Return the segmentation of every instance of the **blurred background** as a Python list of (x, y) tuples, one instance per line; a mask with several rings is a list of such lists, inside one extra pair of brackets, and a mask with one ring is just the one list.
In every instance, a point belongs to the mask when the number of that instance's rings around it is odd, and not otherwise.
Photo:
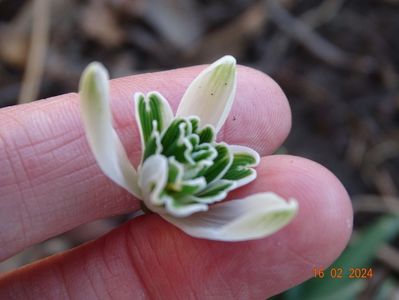
[[(231, 0), (95, 0), (78, 1), (44, 0), (0, 0), (0, 107), (19, 104), (77, 90), (80, 72), (90, 61), (97, 60), (105, 63), (113, 78), (142, 72), (162, 70), (202, 63), (209, 63), (226, 54), (235, 55), (239, 62), (266, 72), (280, 84), (287, 95), (293, 111), (293, 127), (290, 136), (279, 152), (303, 156), (325, 165), (342, 180), (353, 200), (355, 215), (355, 230), (350, 245), (333, 267), (342, 267), (346, 273), (352, 267), (372, 267), (372, 278), (364, 279), (332, 278), (331, 268), (323, 279), (313, 279), (275, 298), (278, 299), (399, 299), (399, 135), (399, 0)], [(72, 247), (101, 235), (132, 216), (122, 216), (89, 224), (35, 246), (0, 264), (1, 273), (37, 259)]]

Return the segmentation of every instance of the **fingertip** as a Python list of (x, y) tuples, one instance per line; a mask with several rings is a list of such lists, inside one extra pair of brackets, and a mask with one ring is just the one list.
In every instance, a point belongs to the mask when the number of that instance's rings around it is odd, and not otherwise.
[(238, 66), (237, 90), (236, 101), (223, 129), (224, 137), (228, 137), (233, 143), (242, 144), (244, 140), (248, 144), (262, 155), (271, 154), (282, 144), (287, 137), (291, 129), (291, 110), (287, 98), (279, 85), (270, 77), (266, 74), (258, 70), (248, 67), (242, 66)]
[[(323, 166), (308, 159), (287, 155), (276, 155), (263, 158), (257, 170), (258, 178), (246, 188), (239, 190), (232, 195), (232, 199), (239, 198), (252, 193), (272, 191), (287, 199), (294, 198), (299, 202), (299, 210), (297, 215), (289, 225), (271, 238), (281, 244), (286, 244), (290, 251), (294, 252), (316, 267), (324, 267), (330, 265), (340, 254), (348, 243), (352, 232), (353, 214), (350, 198), (345, 188), (336, 176)], [(311, 267), (306, 271), (311, 275)]]
[(326, 266), (332, 263), (340, 254), (348, 243), (352, 232), (353, 212), (350, 198), (344, 186), (334, 174), (323, 166), (313, 161), (303, 158), (286, 155), (277, 155), (265, 158), (262, 162), (265, 168), (261, 170), (260, 176), (265, 176), (268, 180), (268, 185), (281, 195), (288, 198), (296, 198), (299, 203), (299, 211), (297, 216), (282, 234), (296, 242), (295, 251), (299, 253), (304, 257), (309, 257), (314, 264), (320, 266)]

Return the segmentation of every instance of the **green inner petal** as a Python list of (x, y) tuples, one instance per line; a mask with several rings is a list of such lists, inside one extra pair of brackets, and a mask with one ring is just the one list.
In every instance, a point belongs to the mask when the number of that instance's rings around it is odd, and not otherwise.
[[(146, 146), (144, 150), (143, 157), (143, 161), (144, 161), (149, 157), (152, 155), (156, 154), (160, 154), (162, 150), (162, 146), (160, 142), (160, 138), (159, 134), (157, 130), (153, 130), (152, 134), (149, 139), (146, 143)], [(153, 128), (156, 128), (157, 125), (155, 119), (154, 121)]]
[(204, 198), (209, 197), (213, 197), (223, 192), (225, 192), (231, 188), (234, 184), (234, 183), (228, 180), (219, 180), (214, 183), (209, 185), (199, 193), (196, 194), (197, 197), (200, 197)]
[[(167, 182), (160, 196), (164, 201), (159, 202), (170, 212), (174, 210), (182, 212), (203, 211), (207, 205), (223, 200), (229, 191), (246, 183), (245, 178), (256, 175), (256, 171), (250, 167), (257, 165), (257, 158), (244, 150), (230, 149), (226, 143), (215, 143), (215, 131), (213, 126), (207, 125), (199, 129), (200, 121), (198, 117), (177, 118), (170, 121), (167, 128), (162, 128), (162, 112), (159, 108), (158, 97), (154, 95), (146, 100), (143, 96), (138, 99), (137, 108), (139, 113), (143, 137), (146, 144), (144, 155), (144, 160), (155, 154), (161, 154), (168, 159), (168, 165)], [(187, 205), (187, 210), (183, 208)]]
[[(147, 99), (143, 94), (139, 96), (137, 107), (139, 112), (139, 116), (143, 137), (146, 144), (150, 138), (152, 133), (154, 129), (161, 133), (164, 128), (165, 124), (164, 123), (164, 118), (163, 113), (166, 109), (163, 102), (157, 95), (152, 93), (152, 94), (147, 95)], [(152, 125), (156, 124), (155, 129)], [(156, 123), (153, 122), (155, 119)]]
[(195, 116), (191, 116), (193, 117), (189, 117), (188, 119), (192, 126), (192, 132), (195, 133), (197, 132), (199, 124), (199, 118)]
[(215, 131), (210, 125), (206, 126), (198, 132), (198, 134), (200, 138), (200, 144), (205, 143), (213, 143), (215, 140)]
[(153, 129), (152, 126), (152, 120), (150, 112), (148, 112), (147, 106), (144, 95), (140, 95), (140, 97), (138, 101), (139, 121), (141, 125), (141, 130), (142, 136), (144, 140), (145, 145), (147, 144), (148, 140), (149, 140)]
[(246, 153), (234, 153), (233, 157), (233, 161), (229, 169), (223, 177), (224, 179), (233, 180), (239, 180), (249, 176), (252, 176), (255, 172), (255, 170), (249, 167), (257, 163), (256, 162), (256, 158), (251, 155), (252, 154)]
[(213, 165), (203, 171), (203, 175), (208, 183), (210, 183), (217, 179), (220, 179), (227, 171), (231, 165), (233, 160), (233, 157), (227, 145), (223, 144), (218, 144), (215, 148), (218, 154), (215, 160), (214, 161)]
[[(179, 118), (180, 119), (175, 119), (163, 134), (161, 139), (161, 143), (164, 149), (162, 153), (166, 156), (173, 156), (173, 155), (176, 150), (175, 148), (179, 145), (178, 144), (181, 140), (186, 134), (186, 127), (188, 122), (186, 120)], [(183, 130), (181, 124), (185, 124)]]
[(168, 185), (175, 186), (178, 182), (182, 180), (183, 172), (184, 172), (183, 167), (180, 163), (178, 163), (172, 156), (168, 161)]
[(188, 195), (191, 195), (203, 190), (206, 185), (206, 181), (200, 179), (198, 180), (183, 181), (177, 186), (176, 184), (176, 189), (174, 190), (170, 189), (168, 185), (166, 193), (176, 199), (178, 199)]

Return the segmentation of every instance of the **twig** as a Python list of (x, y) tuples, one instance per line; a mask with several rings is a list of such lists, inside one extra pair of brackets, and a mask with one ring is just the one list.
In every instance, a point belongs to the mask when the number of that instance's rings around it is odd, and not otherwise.
[(254, 3), (250, 5), (241, 13), (235, 18), (224, 26), (219, 29), (212, 32), (201, 39), (193, 46), (191, 50), (184, 53), (184, 58), (186, 61), (202, 63), (206, 61), (212, 60), (216, 57), (225, 54), (227, 48), (229, 49), (229, 53), (235, 56), (239, 57), (246, 47), (246, 41), (251, 37), (255, 36), (261, 32), (264, 28), (267, 18), (266, 12), (263, 8), (264, 4), (260, 1), (254, 1)]
[(355, 213), (360, 212), (366, 212), (385, 213), (394, 214), (399, 216), (399, 198), (392, 196), (383, 196), (371, 194), (361, 194), (359, 195), (352, 196), (353, 206)]
[(371, 181), (376, 187), (383, 195), (397, 195), (398, 191), (394, 181), (389, 171), (385, 168), (380, 167), (387, 161), (393, 158), (398, 157), (399, 153), (399, 143), (392, 140), (388, 140), (377, 145), (373, 147), (365, 153), (363, 159), (364, 163), (361, 170), (361, 174), (365, 181)]
[(376, 170), (376, 172), (372, 174), (371, 178), (373, 183), (380, 194), (385, 195), (398, 195), (398, 190), (392, 177), (389, 171), (385, 168), (384, 168), (380, 170)]
[(269, 11), (270, 18), (282, 31), (301, 44), (312, 53), (319, 58), (329, 64), (344, 68), (353, 65), (352, 57), (313, 31), (313, 29), (302, 21), (294, 17), (287, 11), (275, 0), (266, 0), (265, 3), (266, 7)]
[(49, 37), (50, 9), (50, 0), (35, 0), (33, 7), (33, 11), (32, 30), (30, 48), (23, 80), (18, 102), (20, 104), (29, 102), (37, 99), (38, 98), (40, 86), (44, 69), (45, 60)]
[(313, 28), (319, 27), (331, 21), (337, 14), (343, 5), (346, 0), (337, 0), (333, 1), (329, 0), (324, 0), (320, 5), (315, 8), (308, 11), (301, 15), (300, 19), (309, 26)]

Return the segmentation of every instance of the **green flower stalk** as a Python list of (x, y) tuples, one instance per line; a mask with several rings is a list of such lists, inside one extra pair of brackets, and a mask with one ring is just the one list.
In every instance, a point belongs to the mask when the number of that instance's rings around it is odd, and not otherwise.
[(92, 151), (102, 171), (111, 179), (142, 201), (146, 207), (191, 236), (222, 241), (238, 241), (262, 238), (275, 232), (290, 222), (297, 213), (298, 207), (296, 200), (286, 201), (272, 192), (258, 193), (245, 198), (223, 202), (229, 192), (256, 179), (256, 167), (260, 160), (258, 153), (248, 147), (228, 144), (216, 141), (217, 133), (224, 123), (231, 109), (234, 100), (236, 88), (236, 62), (232, 56), (225, 56), (204, 70), (191, 84), (185, 92), (175, 115), (164, 97), (159, 92), (151, 92), (147, 94), (138, 93), (134, 94), (136, 119), (140, 131), (142, 152), (141, 161), (137, 170), (132, 166), (120, 141), (112, 125), (112, 118), (109, 105), (108, 73), (100, 63), (91, 63), (83, 73), (80, 84), (81, 112), (88, 141)]

